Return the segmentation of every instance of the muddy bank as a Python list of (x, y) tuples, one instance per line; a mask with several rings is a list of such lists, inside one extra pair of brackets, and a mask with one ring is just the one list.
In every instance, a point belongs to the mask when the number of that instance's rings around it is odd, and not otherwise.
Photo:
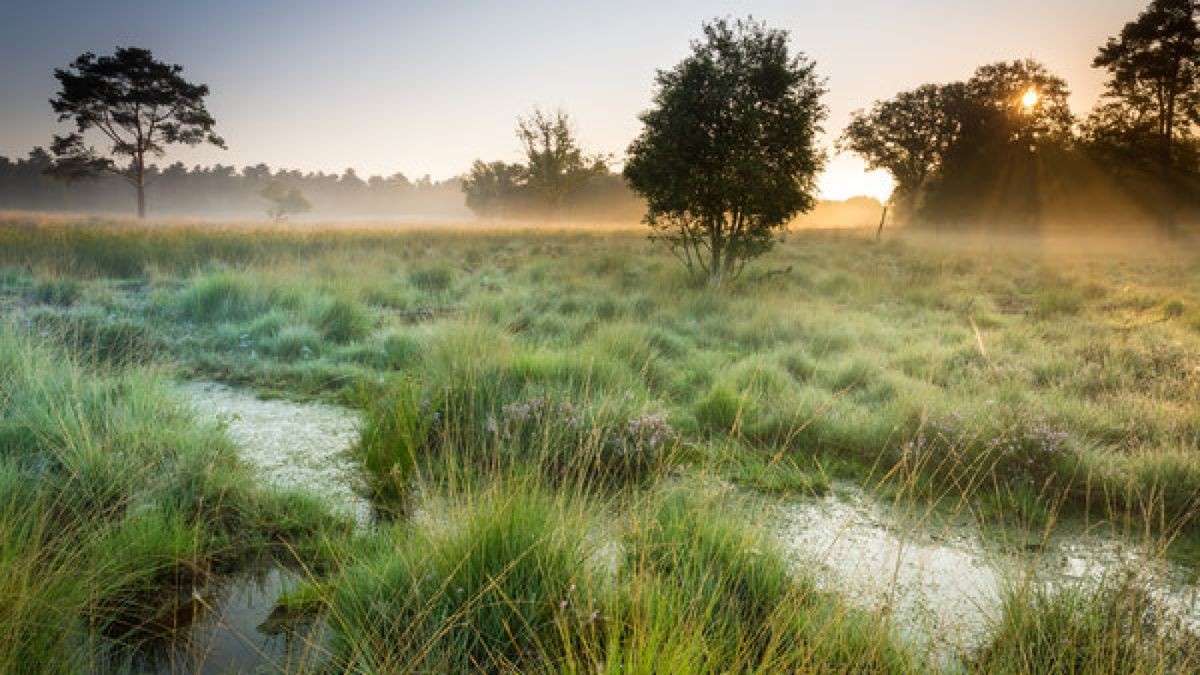
[(349, 451), (358, 440), (361, 421), (356, 412), (334, 405), (261, 399), (251, 392), (211, 382), (194, 382), (181, 385), (179, 389), (187, 403), (202, 421), (217, 421), (225, 426), (228, 434), (238, 448), (240, 457), (255, 468), (264, 482), (281, 488), (304, 490), (324, 500), (334, 509), (353, 516), (361, 525), (371, 521), (371, 506), (364, 494), (361, 468)]

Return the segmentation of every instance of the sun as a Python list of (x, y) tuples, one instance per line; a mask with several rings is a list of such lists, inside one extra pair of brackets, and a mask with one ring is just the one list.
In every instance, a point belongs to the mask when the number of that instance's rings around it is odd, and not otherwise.
[(1020, 100), (1023, 107), (1027, 110), (1032, 110), (1037, 105), (1041, 98), (1036, 88), (1031, 85), (1022, 96)]

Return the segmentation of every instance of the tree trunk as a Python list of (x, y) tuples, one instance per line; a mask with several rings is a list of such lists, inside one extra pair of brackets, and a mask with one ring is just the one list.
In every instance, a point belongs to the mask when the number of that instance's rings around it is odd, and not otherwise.
[(137, 202), (137, 215), (138, 219), (145, 219), (145, 175), (144, 156), (139, 152), (135, 161)]
[(1175, 219), (1175, 210), (1173, 190), (1171, 183), (1171, 177), (1173, 165), (1173, 151), (1174, 103), (1174, 95), (1172, 91), (1168, 101), (1161, 144), (1159, 165), (1160, 181), (1160, 224), (1168, 236), (1173, 237), (1177, 235)]
[(711, 260), (709, 270), (709, 286), (716, 287), (721, 285), (724, 275), (724, 261), (722, 257), (723, 250), (722, 233), (719, 225), (715, 224), (710, 224), (711, 252)]

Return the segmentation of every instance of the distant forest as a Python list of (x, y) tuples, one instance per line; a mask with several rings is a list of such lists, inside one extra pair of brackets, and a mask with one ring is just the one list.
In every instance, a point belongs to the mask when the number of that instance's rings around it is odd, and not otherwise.
[[(147, 201), (154, 214), (178, 217), (222, 217), (263, 219), (272, 203), (262, 192), (276, 182), (298, 189), (311, 204), (313, 218), (348, 217), (370, 218), (409, 215), (416, 217), (458, 219), (470, 217), (459, 180), (433, 181), (426, 177), (412, 180), (399, 173), (387, 177), (371, 176), (364, 180), (350, 168), (340, 174), (289, 170), (274, 170), (263, 164), (241, 168), (222, 165), (188, 168), (177, 162), (164, 167), (147, 167)], [(128, 213), (134, 189), (121, 176), (105, 175), (90, 180), (62, 181), (45, 173), (53, 164), (53, 157), (41, 147), (33, 149), (27, 157), (14, 160), (0, 156), (0, 210), (66, 211)]]

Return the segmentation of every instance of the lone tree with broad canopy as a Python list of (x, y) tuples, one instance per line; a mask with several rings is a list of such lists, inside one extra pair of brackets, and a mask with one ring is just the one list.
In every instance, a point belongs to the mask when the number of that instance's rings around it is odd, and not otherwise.
[(722, 19), (704, 25), (704, 39), (693, 43), (691, 54), (671, 70), (657, 72), (654, 108), (639, 116), (645, 127), (629, 148), (624, 174), (632, 188), (647, 200), (646, 223), (654, 230), (650, 238), (667, 243), (692, 274), (706, 277), (711, 286), (740, 275), (748, 261), (768, 251), (793, 217), (815, 206), (816, 176), (826, 159), (814, 142), (827, 112), (820, 100), (826, 89), (811, 60), (788, 50), (788, 33), (749, 19), (732, 22)]
[[(145, 218), (146, 156), (161, 157), (169, 144), (195, 145), (207, 142), (224, 149), (225, 142), (212, 131), (216, 121), (205, 107), (204, 99), (210, 91), (206, 85), (189, 83), (182, 76), (183, 67), (156, 61), (149, 50), (132, 47), (118, 47), (113, 55), (99, 57), (89, 52), (80, 56), (66, 68), (53, 71), (62, 88), (50, 103), (60, 122), (72, 120), (77, 128), (72, 134), (54, 137), (51, 148), (56, 160), (50, 173), (67, 180), (95, 177), (105, 172), (116, 174), (130, 182), (136, 188), (138, 218)], [(109, 146), (106, 154), (87, 144), (85, 133), (97, 130)]]

